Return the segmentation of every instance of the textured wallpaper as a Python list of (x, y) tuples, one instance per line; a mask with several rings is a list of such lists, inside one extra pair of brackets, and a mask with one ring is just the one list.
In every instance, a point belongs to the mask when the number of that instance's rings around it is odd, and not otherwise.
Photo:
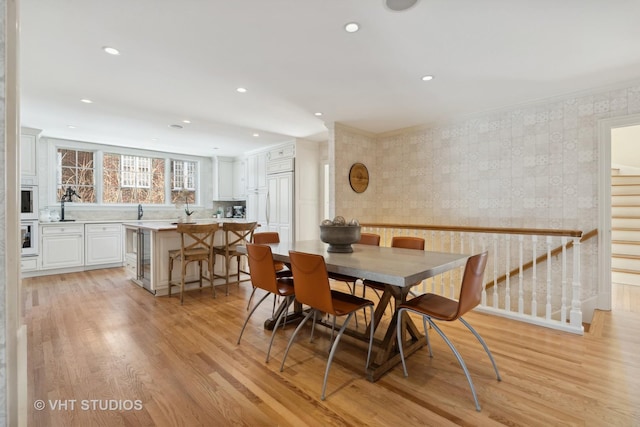
[[(640, 113), (640, 83), (613, 90), (598, 90), (469, 116), (447, 123), (406, 129), (381, 135), (370, 135), (338, 124), (334, 124), (329, 143), (329, 155), (335, 151), (335, 191), (333, 198), (336, 214), (358, 218), (363, 222), (514, 227), (591, 230), (597, 228), (598, 168), (597, 126), (599, 119)], [(583, 246), (582, 274), (585, 297), (594, 293), (597, 262), (597, 244), (594, 240)], [(346, 175), (353, 162), (363, 162), (369, 168), (370, 186), (365, 193), (357, 194), (351, 190)]]

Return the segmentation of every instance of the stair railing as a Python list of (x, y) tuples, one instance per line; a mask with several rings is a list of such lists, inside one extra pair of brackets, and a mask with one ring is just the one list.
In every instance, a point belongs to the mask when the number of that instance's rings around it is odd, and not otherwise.
[[(580, 271), (581, 267), (580, 245), (584, 234), (579, 230), (513, 228), (371, 223), (362, 223), (363, 231), (381, 234), (381, 245), (389, 246), (393, 236), (406, 235), (425, 238), (425, 250), (444, 252), (473, 254), (487, 250), (489, 254), (481, 303), (477, 310), (539, 325), (581, 334), (583, 333)], [(423, 281), (421, 291), (435, 293), (452, 298), (457, 298), (463, 267)], [(594, 230), (583, 237), (587, 238), (598, 231)]]

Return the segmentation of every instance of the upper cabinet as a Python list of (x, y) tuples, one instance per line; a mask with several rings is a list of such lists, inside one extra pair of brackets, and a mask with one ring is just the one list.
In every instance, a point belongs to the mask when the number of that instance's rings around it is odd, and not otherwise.
[(247, 172), (246, 189), (247, 193), (255, 192), (260, 189), (266, 189), (267, 185), (266, 174), (266, 167), (267, 153), (265, 152), (250, 154), (247, 158)]
[(245, 200), (246, 196), (246, 160), (218, 156), (212, 158), (213, 182), (213, 201), (224, 201)]
[(37, 129), (27, 128), (21, 128), (20, 149), (21, 173), (21, 181), (23, 185), (38, 185), (37, 160), (37, 138), (41, 131)]
[(233, 200), (233, 165), (234, 161), (233, 158), (221, 157), (212, 157), (213, 183), (213, 201), (226, 201)]

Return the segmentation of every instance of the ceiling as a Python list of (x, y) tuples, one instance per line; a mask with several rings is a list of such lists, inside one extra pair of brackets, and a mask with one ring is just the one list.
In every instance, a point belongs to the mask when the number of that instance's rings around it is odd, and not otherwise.
[[(640, 79), (640, 0), (562, 0), (420, 0), (410, 9), (399, 12), (388, 9), (382, 0), (21, 0), (21, 67), (22, 125), (42, 129), (45, 136), (197, 155), (233, 155), (296, 138), (326, 140), (325, 122), (338, 122), (370, 132), (379, 133), (582, 90)], [(358, 21), (361, 30), (350, 34), (343, 30), (346, 22)], [(122, 54), (114, 57), (103, 52), (104, 45), (118, 48)], [(420, 80), (426, 74), (435, 76), (430, 82)], [(248, 89), (246, 93), (237, 93), (238, 86)], [(93, 100), (92, 104), (81, 103), (82, 98)], [(182, 130), (168, 127), (180, 123)]]

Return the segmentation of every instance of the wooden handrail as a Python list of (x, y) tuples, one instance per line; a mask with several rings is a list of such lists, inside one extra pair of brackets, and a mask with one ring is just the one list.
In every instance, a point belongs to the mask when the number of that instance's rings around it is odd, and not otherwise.
[[(598, 235), (598, 230), (594, 229), (585, 234), (581, 237), (580, 242), (581, 243), (590, 239)], [(489, 289), (494, 286), (494, 284), (500, 283), (505, 281), (507, 277), (506, 274), (499, 277), (494, 281), (490, 281), (486, 283), (485, 288)], [(555, 256), (562, 252), (563, 245), (560, 246), (552, 250), (550, 253), (551, 256)], [(533, 267), (533, 261), (531, 261), (522, 265), (522, 270), (523, 272)], [(544, 262), (548, 258), (546, 253), (536, 258), (536, 263)], [(509, 272), (509, 276), (517, 275), (520, 271), (520, 267), (514, 269)], [(574, 245), (573, 241), (568, 241), (565, 248), (569, 249)]]
[(446, 231), (484, 233), (514, 234), (521, 235), (542, 235), (555, 236), (582, 237), (583, 233), (581, 230), (538, 229), (529, 228), (493, 227), (481, 227), (459, 226), (435, 225), (407, 224), (371, 223), (361, 223), (361, 227), (374, 228), (405, 229), (427, 230)]

